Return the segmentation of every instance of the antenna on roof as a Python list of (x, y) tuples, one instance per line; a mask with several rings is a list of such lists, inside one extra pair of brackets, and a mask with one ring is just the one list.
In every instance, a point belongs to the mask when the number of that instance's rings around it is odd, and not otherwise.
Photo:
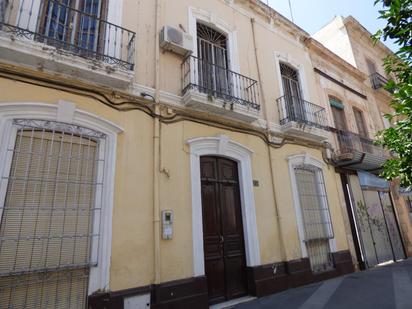
[(294, 23), (293, 12), (292, 11), (291, 0), (288, 0), (289, 4), (290, 13), (292, 22)]

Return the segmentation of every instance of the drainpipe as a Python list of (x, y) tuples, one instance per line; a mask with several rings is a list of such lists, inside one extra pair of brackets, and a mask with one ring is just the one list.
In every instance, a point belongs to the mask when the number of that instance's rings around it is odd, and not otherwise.
[(154, 97), (155, 105), (154, 129), (153, 136), (153, 158), (154, 162), (153, 167), (153, 217), (154, 239), (154, 283), (158, 285), (161, 281), (160, 258), (161, 258), (160, 249), (160, 187), (160, 167), (161, 153), (160, 148), (161, 134), (160, 121), (158, 116), (160, 115), (160, 108), (159, 104), (160, 100), (160, 50), (159, 42), (160, 28), (160, 0), (156, 0), (155, 15), (156, 13), (155, 20), (155, 93)]
[[(284, 238), (282, 231), (281, 224), (281, 217), (279, 212), (277, 191), (275, 188), (275, 184), (274, 169), (273, 165), (271, 148), (269, 144), (267, 144), (267, 148), (269, 157), (269, 161), (270, 171), (272, 186), (272, 190), (274, 198), (275, 207), (276, 215), (278, 230), (280, 240), (281, 258), (284, 262), (287, 258)], [(259, 81), (261, 95), (262, 109), (266, 122), (266, 128), (268, 136), (270, 136), (269, 116), (265, 98), (264, 89), (262, 82), (263, 81), (260, 68), (258, 54), (258, 48), (256, 38), (256, 32), (255, 28), (256, 20), (253, 18), (251, 18), (252, 35), (253, 39), (255, 58), (257, 69)]]

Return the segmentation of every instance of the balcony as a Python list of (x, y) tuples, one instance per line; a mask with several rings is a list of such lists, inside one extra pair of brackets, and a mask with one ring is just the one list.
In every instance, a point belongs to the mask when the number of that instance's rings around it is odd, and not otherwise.
[(285, 95), (277, 99), (277, 104), (279, 112), (281, 129), (282, 132), (289, 135), (301, 137), (309, 139), (321, 141), (328, 138), (328, 133), (325, 129), (327, 125), (327, 120), (326, 111), (324, 108), (294, 96)]
[[(370, 78), (371, 84), (373, 89), (378, 90), (376, 89), (384, 88), (385, 90), (387, 89), (383, 87), (385, 87), (388, 82), (388, 79), (380, 74), (376, 72), (372, 74), (371, 73)], [(389, 90), (388, 92), (390, 92)]]
[(334, 152), (334, 159), (336, 166), (349, 169), (367, 171), (372, 173), (379, 174), (381, 167), (387, 160), (390, 156), (390, 153), (380, 146), (374, 144), (374, 141), (368, 138), (363, 137), (355, 133), (338, 130), (331, 128), (332, 132), (334, 132), (337, 148)]
[(93, 9), (88, 7), (83, 10), (79, 10), (64, 4), (64, 1), (48, 0), (0, 0), (0, 54), (2, 59), (7, 61), (26, 65), (76, 77), (89, 81), (94, 81), (116, 87), (117, 86), (124, 87), (130, 82), (134, 67), (135, 33), (112, 23), (104, 19), (108, 14), (100, 13), (103, 18), (98, 17), (96, 12), (92, 13)]
[(182, 89), (183, 101), (185, 105), (202, 111), (220, 114), (226, 117), (247, 122), (252, 122), (258, 119), (260, 110), (259, 99), (259, 86), (257, 81), (223, 67), (193, 56), (188, 56), (182, 64)]

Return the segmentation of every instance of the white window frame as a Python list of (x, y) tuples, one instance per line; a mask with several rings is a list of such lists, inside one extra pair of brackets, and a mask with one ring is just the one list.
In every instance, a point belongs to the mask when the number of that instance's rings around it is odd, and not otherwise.
[[(286, 158), (289, 164), (289, 172), (291, 181), (291, 185), (293, 197), (293, 202), (296, 216), (298, 233), (301, 246), (301, 253), (303, 258), (308, 257), (308, 254), (305, 241), (305, 229), (303, 219), (302, 209), (300, 203), (300, 199), (297, 184), (296, 176), (295, 171), (295, 167), (303, 165), (310, 165), (318, 168), (316, 177), (318, 178), (323, 177), (323, 167), (325, 164), (316, 158), (306, 153), (302, 154), (292, 155)], [(329, 246), (331, 252), (337, 252), (335, 235), (333, 239), (329, 239)], [(326, 186), (323, 187), (319, 188), (320, 192), (324, 193), (327, 197)], [(333, 230), (333, 222), (331, 216), (331, 224)], [(327, 205), (330, 213), (329, 205)]]
[[(216, 29), (227, 37), (228, 66), (229, 70), (235, 72), (239, 72), (239, 57), (237, 51), (237, 32), (234, 27), (225, 22), (224, 20), (217, 16), (212, 12), (193, 7), (189, 7), (188, 12), (188, 33), (192, 36), (194, 44), (193, 49), (193, 56), (198, 57), (197, 42), (197, 23), (201, 22)], [(198, 77), (194, 73), (194, 69), (191, 73), (191, 82), (198, 85)], [(233, 89), (237, 91), (238, 87), (234, 84)]]
[[(279, 90), (279, 98), (285, 95), (284, 91), (282, 78), (280, 66), (280, 63), (284, 63), (294, 69), (298, 72), (298, 79), (302, 97), (301, 99), (304, 100), (310, 101), (308, 94), (307, 87), (305, 71), (303, 65), (297, 61), (289, 54), (277, 51), (274, 52), (275, 65), (275, 69), (277, 77)], [(286, 109), (285, 105), (287, 101), (283, 100), (282, 108), (282, 112), (285, 116), (287, 114)], [(280, 114), (279, 117), (280, 119)]]
[(311, 101), (310, 100), (307, 88), (306, 75), (304, 67), (301, 63), (297, 61), (289, 54), (281, 52), (274, 52), (275, 64), (275, 68), (277, 76), (279, 88), (280, 97), (284, 96), (283, 84), (282, 79), (280, 67), (280, 63), (284, 63), (288, 65), (294, 69), (298, 72), (299, 83), (301, 88), (301, 94), (303, 100)]
[[(98, 178), (104, 173), (105, 177), (105, 181), (103, 184), (101, 198), (101, 213), (100, 220), (95, 220), (93, 227), (94, 233), (98, 228), (100, 232), (99, 242), (93, 241), (92, 246), (92, 254), (94, 258), (98, 257), (98, 265), (90, 268), (90, 272), (88, 294), (90, 295), (97, 291), (109, 291), (110, 270), (112, 227), (112, 219), (114, 196), (114, 184), (116, 153), (117, 135), (124, 131), (121, 127), (99, 116), (77, 109), (75, 105), (71, 102), (59, 101), (58, 104), (49, 104), (28, 102), (8, 103), (0, 103), (0, 110), (0, 150), (0, 176), (10, 171), (13, 154), (6, 149), (9, 147), (14, 147), (17, 131), (17, 127), (13, 125), (13, 119), (25, 119), (48, 120), (73, 124), (92, 129), (105, 134), (106, 136), (105, 140), (100, 140), (99, 145), (99, 156), (104, 155), (105, 159), (104, 165), (98, 172)], [(0, 180), (0, 204), (4, 205), (7, 188), (7, 180)]]

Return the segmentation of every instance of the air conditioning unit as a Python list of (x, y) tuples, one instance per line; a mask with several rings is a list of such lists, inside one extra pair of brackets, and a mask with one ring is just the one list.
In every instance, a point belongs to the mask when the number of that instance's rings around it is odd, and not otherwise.
[(169, 26), (164, 26), (160, 34), (160, 47), (165, 50), (171, 51), (178, 54), (185, 56), (190, 55), (193, 51), (193, 37), (190, 35), (185, 33), (179, 29), (174, 28)]

